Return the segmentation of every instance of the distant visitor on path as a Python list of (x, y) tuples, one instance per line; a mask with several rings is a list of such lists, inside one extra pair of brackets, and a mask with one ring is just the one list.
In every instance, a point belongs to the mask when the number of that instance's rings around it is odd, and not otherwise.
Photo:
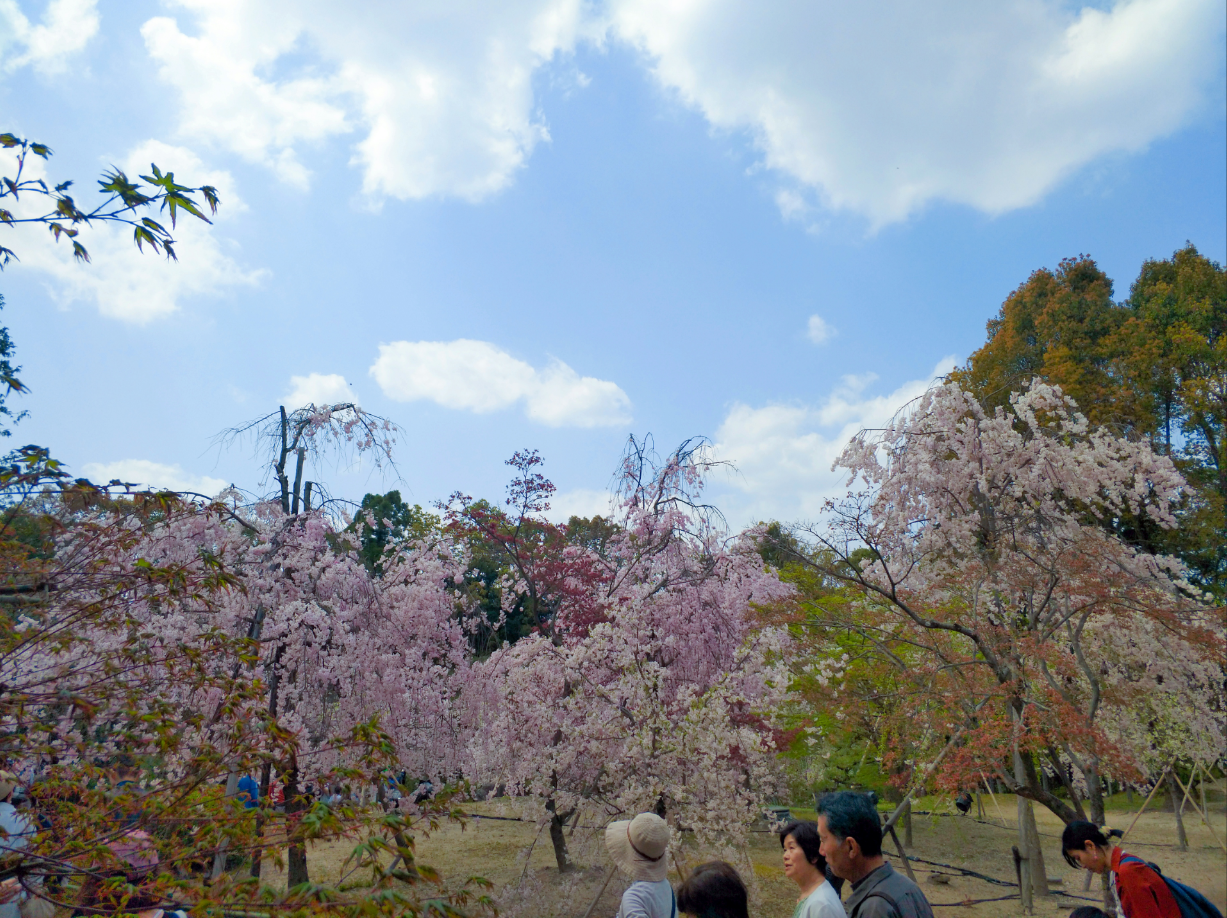
[(261, 801), (259, 785), (249, 773), (244, 773), (237, 783), (238, 791), (237, 795), (245, 809), (255, 809)]
[(827, 863), (820, 850), (821, 842), (816, 823), (811, 821), (792, 821), (783, 826), (778, 832), (783, 852), (784, 874), (798, 886), (800, 893), (792, 918), (845, 918), (845, 912), (838, 893), (825, 876)]
[(677, 918), (677, 904), (672, 888), (667, 879), (667, 854), (670, 837), (670, 830), (665, 820), (653, 813), (641, 813), (632, 820), (612, 822), (606, 827), (605, 838), (607, 850), (617, 867), (634, 881), (623, 894), (617, 918)]
[(679, 911), (695, 918), (748, 918), (748, 897), (746, 888), (735, 867), (723, 861), (713, 861), (702, 864), (695, 868), (679, 889), (677, 895), (677, 906)]
[(1062, 835), (1062, 853), (1071, 867), (1086, 869), (1099, 875), (1109, 871), (1111, 891), (1119, 914), (1127, 918), (1221, 918), (1221, 914), (1211, 902), (1191, 887), (1166, 878), (1152, 865), (1111, 845), (1110, 837), (1121, 833), (1102, 829), (1087, 821), (1075, 821), (1066, 826)]
[(820, 850), (835, 875), (851, 882), (852, 890), (844, 905), (849, 918), (933, 918), (931, 907), (918, 886), (909, 879), (897, 873), (885, 860), (881, 848), (883, 834), (880, 817), (872, 801), (864, 794), (849, 792), (835, 792), (820, 797), (817, 808), (817, 827), (821, 841)]

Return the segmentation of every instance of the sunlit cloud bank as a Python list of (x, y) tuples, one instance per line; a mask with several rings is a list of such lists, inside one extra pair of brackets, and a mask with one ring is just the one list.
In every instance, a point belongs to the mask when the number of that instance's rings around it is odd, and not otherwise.
[(1107, 7), (1072, 8), (1039, 0), (994, 5), (965, 0), (935, 4), (888, 3), (664, 4), (650, 0), (617, 0), (593, 6), (574, 0), (513, 0), (424, 7), (418, 4), (339, 6), (322, 0), (214, 2), (181, 0), (170, 15), (149, 19), (141, 32), (163, 80), (180, 95), (181, 131), (264, 164), (289, 183), (306, 187), (312, 178), (304, 159), (313, 143), (345, 137), (370, 199), (452, 196), (477, 202), (506, 187), (549, 132), (532, 80), (544, 67), (573, 67), (571, 54), (581, 45), (635, 48), (660, 84), (719, 130), (748, 135), (776, 180), (774, 195), (785, 217), (806, 221), (822, 210), (852, 212), (879, 226), (906, 218), (933, 201), (949, 201), (995, 214), (1034, 203), (1073, 170), (1110, 151), (1135, 150), (1189, 122), (1206, 99), (1222, 58), (1223, 16), (1218, 0), (1121, 0)]
[(847, 473), (834, 471), (832, 465), (852, 437), (861, 430), (884, 427), (888, 420), (954, 368), (956, 359), (949, 357), (941, 360), (927, 378), (905, 382), (889, 394), (870, 394), (876, 375), (846, 376), (838, 387), (818, 404), (776, 404), (756, 408), (738, 402), (730, 408), (715, 437), (715, 456), (733, 464), (736, 470), (714, 473), (710, 496), (737, 527), (767, 520), (797, 521), (816, 518), (825, 500), (846, 492)]
[(563, 362), (555, 360), (540, 370), (514, 357), (491, 343), (467, 339), (448, 341), (402, 341), (380, 345), (378, 358), (369, 371), (387, 397), (401, 402), (430, 401), (447, 408), (483, 414), (521, 405), (528, 418), (550, 427), (591, 427), (622, 426), (631, 421), (629, 396), (614, 382), (580, 375)]
[(142, 488), (165, 489), (198, 493), (212, 497), (229, 485), (225, 480), (189, 473), (177, 464), (166, 464), (140, 459), (126, 459), (107, 463), (87, 463), (82, 468), (82, 473), (93, 482), (103, 484), (115, 479)]
[(358, 396), (342, 374), (322, 374), (313, 372), (305, 376), (292, 376), (290, 380), (291, 389), (286, 399), (286, 407), (292, 410), (314, 404), (320, 406), (359, 401)]
[(733, 4), (712, 2), (664, 4), (650, 0), (615, 0), (610, 6), (611, 33), (639, 47), (657, 80), (719, 129), (750, 134), (765, 166), (784, 182), (776, 198), (784, 216), (802, 219), (816, 207), (860, 213), (875, 227), (906, 218), (931, 201), (945, 200), (995, 214), (1032, 204), (1070, 172), (1106, 152), (1137, 149), (1184, 124), (1197, 111), (1221, 71), (1224, 18), (1219, 0), (1130, 0), (1078, 9), (1038, 0), (1002, 4), (977, 2), (844, 4), (838, 3)]

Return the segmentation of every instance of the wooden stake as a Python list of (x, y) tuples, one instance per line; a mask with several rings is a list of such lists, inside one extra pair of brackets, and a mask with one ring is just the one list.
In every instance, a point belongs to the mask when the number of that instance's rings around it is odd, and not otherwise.
[[(1224, 844), (1218, 837), (1209, 821), (1208, 816), (1205, 812), (1198, 810), (1199, 814), (1217, 843), (1227, 851), (1227, 844)], [(1183, 784), (1174, 771), (1170, 772), (1182, 789), (1185, 789)], [(1187, 788), (1185, 791), (1185, 800), (1189, 800), (1189, 791)], [(1195, 809), (1197, 809), (1197, 804), (1190, 800)], [(1181, 805), (1183, 807), (1183, 800)]]
[(605, 880), (601, 886), (595, 898), (589, 907), (584, 913), (583, 918), (590, 918), (604, 892), (617, 870), (616, 864), (610, 870)]
[(891, 837), (894, 842), (908, 877), (913, 883), (917, 882), (916, 878), (910, 864), (909, 858), (906, 854), (893, 825), (890, 825), (888, 830)]
[(1006, 821), (990, 784), (983, 772), (980, 772), (984, 785), (988, 792), (992, 800), (1000, 818), (1004, 825)]
[(1134, 826), (1142, 814), (1161, 786), (1165, 777), (1175, 760), (1173, 759), (1163, 770), (1156, 781), (1152, 790), (1144, 802), (1127, 829), (1126, 829), (1121, 838), (1122, 843)]

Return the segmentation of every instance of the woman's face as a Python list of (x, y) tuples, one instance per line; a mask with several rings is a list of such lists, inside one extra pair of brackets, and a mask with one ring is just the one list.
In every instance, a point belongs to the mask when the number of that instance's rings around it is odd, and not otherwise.
[(817, 872), (815, 866), (808, 861), (803, 850), (797, 843), (793, 836), (789, 835), (784, 839), (783, 852), (783, 863), (785, 875), (800, 887), (804, 888), (812, 882)]
[(1093, 841), (1087, 840), (1083, 849), (1072, 849), (1068, 853), (1081, 868), (1089, 870), (1094, 873), (1099, 874), (1103, 873), (1108, 867), (1108, 857), (1105, 851), (1097, 846)]

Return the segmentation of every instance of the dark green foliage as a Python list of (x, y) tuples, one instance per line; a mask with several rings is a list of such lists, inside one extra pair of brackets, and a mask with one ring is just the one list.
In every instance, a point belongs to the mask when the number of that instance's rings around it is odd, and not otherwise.
[(439, 531), (440, 518), (426, 511), (419, 505), (408, 506), (397, 489), (382, 495), (368, 493), (363, 498), (359, 514), (350, 528), (359, 534), (359, 553), (366, 567), (376, 575), (383, 574), (382, 559), (389, 545), (408, 540), (420, 541)]
[(1058, 385), (1074, 399), (1093, 425), (1104, 425), (1118, 435), (1149, 442), (1156, 451), (1169, 456), (1190, 484), (1176, 530), (1166, 530), (1126, 513), (1111, 525), (1115, 535), (1146, 552), (1176, 555), (1190, 567), (1195, 582), (1221, 597), (1227, 596), (1227, 399), (1222, 382), (1227, 376), (1227, 271), (1188, 244), (1167, 259), (1145, 261), (1126, 301), (1113, 301), (1111, 281), (1087, 255), (1062, 261), (1055, 271), (1040, 269), (1006, 299), (997, 315), (987, 323), (988, 340), (951, 378), (973, 391), (986, 407), (1008, 406), (1011, 395), (1024, 389), (1035, 375)]

